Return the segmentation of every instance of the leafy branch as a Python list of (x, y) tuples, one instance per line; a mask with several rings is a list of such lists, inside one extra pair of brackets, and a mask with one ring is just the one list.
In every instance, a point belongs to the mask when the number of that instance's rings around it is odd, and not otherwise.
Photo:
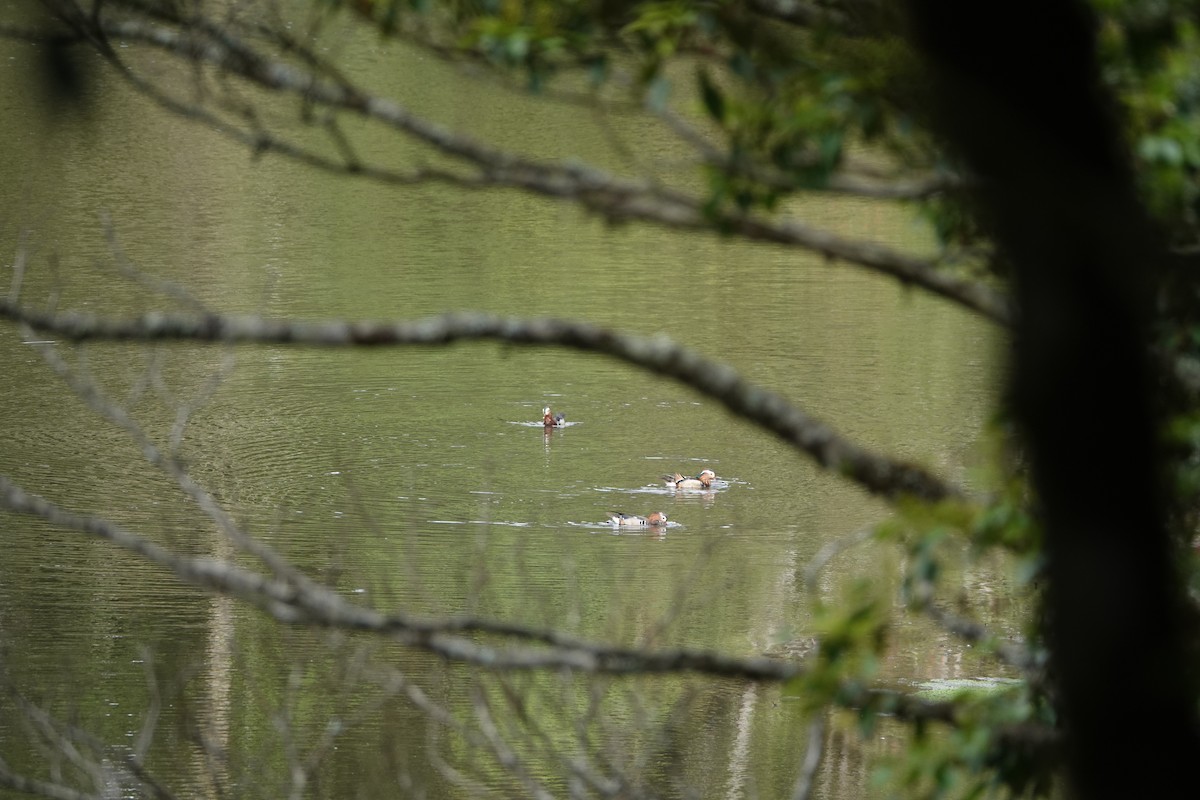
[[(58, 0), (49, 5), (82, 41), (96, 48), (137, 90), (149, 95), (171, 112), (206, 123), (260, 153), (273, 152), (316, 166), (388, 182), (408, 183), (434, 179), (474, 188), (518, 189), (547, 197), (573, 202), (613, 223), (639, 221), (682, 230), (713, 231), (751, 241), (797, 246), (831, 259), (848, 262), (930, 292), (1007, 326), (1011, 318), (1007, 298), (992, 286), (938, 268), (937, 263), (873, 242), (846, 237), (793, 218), (770, 216), (718, 206), (705, 197), (669, 187), (652, 180), (623, 178), (584, 164), (541, 160), (497, 148), (436, 124), (391, 99), (370, 93), (341, 74), (330, 75), (325, 66), (286, 56), (294, 49), (282, 41), (265, 43), (285, 51), (277, 56), (236, 35), (233, 27), (194, 16), (175, 23), (103, 10), (93, 14), (67, 0)], [(355, 114), (389, 127), (455, 161), (459, 171), (425, 168), (403, 173), (361, 161), (332, 116), (324, 122), (340, 158), (331, 158), (269, 132), (252, 108), (242, 108), (236, 122), (210, 112), (200, 104), (177, 99), (133, 68), (113, 41), (144, 45), (196, 65), (206, 64), (223, 74), (237, 76), (268, 91), (295, 96), (307, 107)], [(5, 29), (0, 34), (33, 39), (35, 33)], [(900, 187), (903, 193), (924, 192), (920, 187)], [(60, 33), (45, 33), (43, 37), (61, 39)], [(862, 192), (863, 187), (853, 182), (846, 185)]]

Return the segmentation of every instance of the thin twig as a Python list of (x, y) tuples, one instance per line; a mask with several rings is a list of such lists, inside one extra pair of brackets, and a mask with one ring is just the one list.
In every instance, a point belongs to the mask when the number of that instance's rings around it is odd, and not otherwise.
[(44, 360), (78, 397), (96, 412), (126, 432), (135, 443), (148, 463), (160, 469), (174, 480), (176, 484), (218, 528), (222, 533), (246, 552), (255, 555), (279, 575), (291, 581), (301, 584), (308, 582), (295, 568), (266, 544), (246, 534), (221, 505), (200, 484), (193, 480), (179, 460), (158, 447), (129, 413), (104, 395), (97, 384), (86, 375), (72, 369), (50, 345), (36, 345)]
[[(489, 146), (433, 123), (395, 102), (369, 93), (342, 79), (330, 80), (314, 69), (297, 66), (261, 53), (227, 29), (203, 19), (189, 19), (178, 29), (132, 17), (111, 19), (103, 15), (92, 30), (80, 30), (138, 90), (151, 91), (164, 105), (192, 118), (208, 113), (169, 99), (125, 64), (108, 42), (113, 40), (146, 45), (194, 63), (203, 62), (272, 91), (295, 95), (309, 103), (364, 116), (418, 141), (478, 171), (474, 179), (479, 186), (520, 189), (545, 196), (572, 201), (611, 221), (642, 221), (677, 229), (719, 231), (750, 240), (796, 246), (867, 268), (947, 298), (1004, 325), (1011, 320), (1007, 298), (990, 286), (940, 269), (933, 263), (872, 242), (850, 239), (794, 219), (773, 219), (729, 209), (713, 209), (707, 198), (673, 190), (648, 181), (624, 179), (584, 165), (541, 161)], [(267, 136), (220, 124), (218, 130), (250, 143), (257, 153), (268, 147), (329, 170), (331, 161)], [(64, 18), (78, 27), (87, 19), (67, 0), (62, 0)], [(340, 161), (340, 170), (380, 176), (387, 172)]]
[(816, 710), (807, 731), (808, 741), (802, 766), (792, 794), (792, 800), (809, 800), (814, 789), (816, 773), (820, 765), (823, 753), (826, 723), (825, 710)]
[(815, 591), (817, 587), (817, 579), (820, 573), (832, 559), (843, 552), (869, 540), (875, 535), (874, 527), (867, 527), (825, 543), (809, 562), (804, 571), (804, 582), (810, 592)]

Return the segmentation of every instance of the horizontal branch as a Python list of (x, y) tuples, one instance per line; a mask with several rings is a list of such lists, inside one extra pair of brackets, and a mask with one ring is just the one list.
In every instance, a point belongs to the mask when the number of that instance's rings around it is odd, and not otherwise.
[(310, 323), (245, 316), (171, 316), (157, 313), (124, 320), (74, 313), (51, 314), (30, 310), (0, 299), (0, 316), (76, 341), (89, 340), (135, 341), (180, 340), (203, 342), (294, 344), (329, 346), (443, 345), (458, 341), (487, 340), (534, 346), (558, 346), (603, 354), (680, 382), (721, 402), (728, 410), (771, 432), (823, 466), (855, 482), (872, 493), (893, 500), (909, 495), (929, 502), (963, 498), (962, 490), (919, 466), (887, 458), (859, 446), (788, 403), (783, 397), (745, 381), (732, 367), (710, 360), (664, 336), (649, 338), (622, 334), (580, 321), (510, 318), (478, 313), (453, 313), (415, 321)]
[[(354, 113), (376, 121), (441, 152), (479, 173), (471, 176), (475, 185), (517, 189), (572, 202), (611, 221), (639, 221), (685, 230), (717, 231), (749, 240), (795, 246), (869, 269), (946, 298), (1003, 325), (1010, 321), (1010, 312), (1006, 296), (988, 285), (941, 270), (935, 264), (876, 243), (848, 238), (793, 219), (777, 219), (710, 207), (707, 199), (664, 187), (654, 181), (623, 179), (586, 165), (536, 160), (490, 146), (435, 124), (391, 100), (368, 93), (342, 78), (334, 79), (262, 53), (217, 24), (194, 18), (178, 29), (132, 17), (113, 19), (102, 13), (98, 19), (64, 0), (61, 4), (80, 13), (68, 15), (75, 25), (94, 24), (96, 41), (120, 40), (148, 45), (190, 61), (203, 62), (274, 92), (295, 94), (306, 102)], [(132, 74), (113, 49), (105, 54), (140, 91), (146, 91), (146, 82)], [(262, 148), (270, 148), (278, 138), (263, 137)]]
[[(683, 649), (645, 650), (585, 642), (555, 631), (532, 629), (509, 624), (449, 619), (419, 621), (402, 614), (388, 614), (353, 604), (326, 587), (309, 582), (298, 584), (252, 572), (235, 564), (208, 557), (186, 556), (151, 542), (107, 520), (73, 513), (39, 496), (29, 493), (6, 477), (0, 475), (0, 506), (13, 512), (40, 518), (58, 527), (80, 532), (112, 543), (172, 572), (182, 582), (203, 589), (237, 597), (267, 612), (280, 622), (376, 633), (428, 651), (448, 660), (491, 670), (568, 670), (590, 674), (635, 675), (693, 673), (722, 678), (777, 683), (786, 682), (804, 672), (803, 665), (764, 657), (737, 658), (710, 651)], [(839, 703), (905, 719), (956, 723), (957, 708), (953, 703), (925, 700), (901, 692), (853, 684), (839, 693)], [(460, 632), (483, 633), (545, 645), (534, 647), (518, 644), (498, 648), (462, 636)]]
[(924, 199), (951, 189), (958, 188), (962, 182), (952, 177), (896, 178), (889, 180), (870, 179), (850, 174), (834, 173), (824, 188), (826, 191), (877, 199), (916, 200)]

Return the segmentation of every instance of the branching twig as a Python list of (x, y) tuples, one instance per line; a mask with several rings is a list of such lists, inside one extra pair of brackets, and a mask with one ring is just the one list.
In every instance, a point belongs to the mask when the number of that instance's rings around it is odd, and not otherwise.
[[(133, 72), (106, 43), (111, 39), (146, 45), (195, 63), (205, 63), (271, 91), (296, 95), (311, 104), (358, 114), (392, 128), (477, 171), (471, 178), (480, 187), (515, 188), (576, 203), (613, 222), (642, 221), (685, 230), (717, 230), (749, 240), (796, 246), (870, 269), (947, 298), (1004, 325), (1011, 318), (1006, 298), (990, 286), (941, 270), (933, 263), (872, 242), (855, 240), (791, 219), (776, 219), (709, 207), (706, 198), (693, 196), (649, 181), (624, 179), (581, 164), (539, 161), (486, 145), (433, 123), (393, 101), (369, 93), (338, 78), (325, 78), (320, 69), (299, 67), (261, 53), (226, 29), (202, 19), (190, 19), (179, 29), (133, 17), (112, 19), (101, 15), (89, 37), (116, 68), (140, 90), (152, 92), (164, 105), (194, 118), (208, 114), (195, 107), (168, 98)], [(221, 123), (217, 129), (262, 150), (264, 146), (328, 168), (334, 162), (268, 136)], [(388, 171), (348, 162), (341, 169), (354, 174), (388, 175)], [(64, 16), (77, 26), (82, 25), (80, 13), (67, 13), (75, 7), (64, 0)]]
[[(119, 785), (125, 777), (135, 779), (147, 795), (158, 800), (177, 800), (176, 796), (145, 768), (141, 753), (108, 747), (88, 731), (55, 718), (44, 709), (9, 687), (9, 693), (24, 717), (54, 747), (54, 751), (64, 756), (83, 773), (90, 775), (101, 797), (110, 797), (127, 787)], [(0, 758), (0, 785), (30, 794), (47, 798), (94, 797), (61, 784), (26, 778), (10, 771)], [(82, 751), (81, 747), (89, 751), (91, 755)]]
[[(246, 534), (221, 505), (199, 484), (194, 480), (176, 457), (160, 449), (126, 410), (108, 399), (94, 382), (69, 366), (50, 345), (38, 344), (39, 349), (44, 360), (78, 397), (96, 412), (127, 433), (135, 443), (148, 463), (160, 469), (174, 480), (176, 484), (218, 528), (227, 537), (245, 551), (258, 557), (277, 574), (295, 583), (305, 583), (306, 579), (289, 563), (264, 543)], [(176, 425), (186, 424), (186, 418), (181, 421), (177, 419)]]
[(471, 693), (472, 709), (480, 731), (499, 764), (520, 783), (524, 790), (524, 796), (536, 798), (536, 800), (552, 800), (553, 796), (533, 775), (526, 766), (522, 759), (508, 743), (496, 724), (485, 692), (481, 686), (474, 686)]
[(139, 269), (127, 255), (122, 247), (110, 215), (106, 212), (102, 212), (100, 221), (102, 230), (114, 263), (121, 275), (152, 291), (176, 301), (190, 312), (203, 314), (213, 312), (185, 286), (177, 282), (158, 278)]
[(810, 560), (803, 573), (805, 584), (810, 592), (816, 590), (818, 577), (829, 561), (844, 551), (867, 541), (875, 535), (875, 528), (867, 527), (825, 543), (819, 551)]
[[(105, 519), (75, 514), (22, 489), (6, 477), (0, 476), (0, 505), (12, 512), (40, 517), (57, 526), (105, 539), (170, 571), (183, 582), (203, 589), (237, 596), (286, 623), (374, 632), (429, 651), (445, 659), (494, 670), (544, 670), (563, 669), (591, 674), (668, 674), (690, 672), (722, 678), (783, 683), (803, 672), (803, 666), (764, 657), (737, 658), (710, 651), (683, 649), (642, 650), (585, 642), (554, 631), (529, 628), (506, 623), (451, 618), (421, 621), (400, 613), (386, 614), (351, 603), (325, 587), (309, 583), (300, 585), (254, 573), (230, 563), (211, 558), (185, 556), (151, 542)], [(954, 723), (956, 711), (954, 704), (922, 700), (899, 691), (848, 685), (839, 697), (851, 707), (866, 708), (904, 718)], [(500, 635), (513, 640), (548, 645), (544, 647), (513, 646), (496, 647), (465, 638), (461, 633), (484, 633)]]

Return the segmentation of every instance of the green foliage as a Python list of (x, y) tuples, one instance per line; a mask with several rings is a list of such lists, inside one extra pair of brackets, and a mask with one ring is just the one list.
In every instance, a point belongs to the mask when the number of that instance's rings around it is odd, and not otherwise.
[(986, 237), (964, 197), (950, 192), (925, 199), (918, 207), (920, 215), (928, 222), (938, 241), (944, 247), (971, 245)]
[[(773, 210), (781, 198), (798, 191), (824, 188), (843, 163), (847, 150), (867, 142), (905, 161), (927, 166), (930, 149), (901, 105), (916, 69), (916, 61), (900, 38), (891, 34), (844, 36), (829, 24), (806, 29), (770, 24), (749, 14), (741, 3), (683, 0), (620, 3), (577, 0), (562, 3), (545, 0), (498, 0), (436, 4), (411, 0), (349, 0), (345, 5), (389, 36), (416, 29), (439, 49), (481, 59), (502, 70), (524, 74), (528, 88), (539, 92), (558, 76), (581, 69), (594, 86), (615, 76), (614, 63), (634, 67), (633, 88), (650, 110), (663, 111), (670, 100), (682, 101), (684, 111), (701, 110), (719, 130), (722, 162), (710, 165), (710, 210)], [(671, 94), (677, 88), (673, 64), (690, 64), (698, 76), (695, 95)]]
[[(850, 697), (856, 698), (878, 673), (880, 656), (885, 646), (890, 618), (890, 602), (876, 581), (861, 579), (852, 584), (837, 603), (818, 603), (814, 611), (814, 628), (818, 635), (819, 647), (813, 658), (806, 662), (806, 671), (785, 686), (785, 694), (800, 699), (809, 710), (817, 710), (827, 705), (843, 703)], [(863, 716), (864, 722), (874, 717), (869, 711)]]
[(956, 725), (945, 729), (920, 728), (907, 748), (897, 755), (886, 759), (876, 774), (876, 781), (883, 788), (902, 791), (905, 795), (932, 798), (967, 798), (985, 796), (1023, 796), (1046, 795), (1054, 788), (1055, 776), (1052, 763), (1021, 737), (1028, 736), (1030, 723), (1053, 724), (1053, 717), (1048, 705), (1033, 695), (1025, 684), (994, 692), (963, 690), (955, 695)]
[(1042, 543), (1041, 529), (1032, 516), (1026, 503), (1028, 488), (1021, 481), (1014, 481), (1004, 493), (995, 497), (989, 505), (979, 511), (969, 530), (971, 541), (979, 547), (1000, 546), (1013, 553), (1025, 556), (1040, 554)]
[(621, 33), (634, 40), (649, 65), (644, 75), (648, 78), (655, 74), (666, 60), (677, 54), (685, 45), (690, 33), (696, 28), (701, 15), (700, 9), (694, 3), (680, 2), (653, 2), (636, 4), (633, 20), (623, 27)]
[(1193, 16), (1193, 5), (1173, 1), (1139, 4), (1099, 0), (1095, 4), (1102, 16), (1099, 44), (1105, 79), (1121, 102), (1125, 125), (1146, 203), (1165, 229), (1179, 241), (1193, 241), (1200, 232), (1200, 37)]
[[(632, 86), (649, 108), (662, 111), (671, 99), (703, 113), (719, 131), (723, 160), (709, 166), (710, 210), (772, 210), (792, 192), (825, 188), (843, 164), (849, 149), (867, 144), (899, 168), (928, 172), (941, 166), (936, 148), (916, 120), (923, 116), (927, 80), (893, 18), (860, 19), (850, 26), (834, 15), (802, 25), (786, 25), (757, 15), (731, 0), (656, 0), (649, 2), (518, 0), (467, 0), (435, 4), (425, 0), (327, 0), (366, 19), (387, 36), (420, 30), (417, 38), (524, 76), (529, 89), (539, 92), (560, 74), (581, 70), (594, 87), (615, 77), (614, 63), (634, 69)], [(1172, 0), (1150, 3), (1092, 0), (1100, 19), (1098, 43), (1104, 79), (1116, 95), (1146, 202), (1166, 230), (1179, 241), (1193, 241), (1200, 233), (1200, 34), (1188, 3)], [(964, 195), (935, 194), (916, 203), (944, 246), (960, 246), (979, 241), (984, 235)], [(690, 104), (673, 73), (673, 64), (688, 65), (698, 76)]]

